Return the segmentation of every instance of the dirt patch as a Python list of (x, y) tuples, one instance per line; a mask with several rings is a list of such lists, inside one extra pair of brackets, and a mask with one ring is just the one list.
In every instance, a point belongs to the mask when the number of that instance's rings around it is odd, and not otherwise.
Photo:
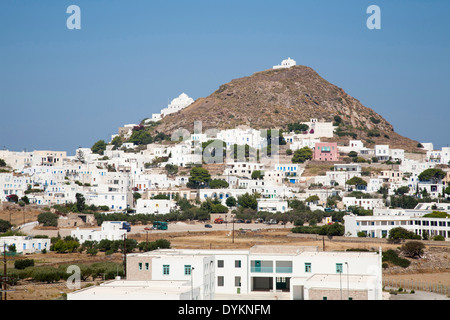
[(0, 210), (0, 219), (7, 221), (16, 226), (21, 225), (25, 223), (37, 221), (38, 215), (44, 211), (32, 207), (24, 206), (26, 207), (21, 207), (17, 205), (9, 205), (8, 209)]

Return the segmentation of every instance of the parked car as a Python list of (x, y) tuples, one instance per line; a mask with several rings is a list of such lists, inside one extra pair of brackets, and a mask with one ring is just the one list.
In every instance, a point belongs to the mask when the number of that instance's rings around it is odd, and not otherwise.
[(212, 228), (212, 225), (210, 224), (205, 224), (205, 228)]

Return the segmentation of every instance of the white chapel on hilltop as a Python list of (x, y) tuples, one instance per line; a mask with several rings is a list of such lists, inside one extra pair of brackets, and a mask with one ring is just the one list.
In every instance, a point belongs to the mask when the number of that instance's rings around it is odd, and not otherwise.
[(273, 66), (273, 69), (289, 68), (296, 65), (296, 61), (292, 59), (289, 56), (289, 58), (282, 61), (280, 65)]
[(160, 111), (160, 113), (152, 114), (152, 119), (147, 119), (146, 123), (151, 121), (155, 122), (160, 120), (164, 117), (172, 113), (178, 112), (179, 111), (187, 107), (194, 102), (194, 99), (193, 99), (186, 94), (182, 92), (178, 97), (173, 99), (168, 106)]

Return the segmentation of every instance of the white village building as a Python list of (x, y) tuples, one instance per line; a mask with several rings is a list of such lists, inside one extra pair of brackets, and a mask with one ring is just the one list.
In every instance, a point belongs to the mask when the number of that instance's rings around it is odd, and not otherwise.
[(296, 65), (296, 61), (292, 59), (289, 57), (288, 59), (282, 60), (281, 64), (273, 66), (273, 69), (276, 69), (289, 68)]
[(104, 239), (113, 241), (118, 240), (122, 240), (126, 237), (127, 233), (127, 227), (129, 227), (126, 222), (120, 221), (104, 221), (101, 226), (101, 230), (93, 229), (82, 229), (78, 228), (71, 231), (71, 236), (79, 240), (80, 244), (84, 243), (86, 241), (95, 241), (99, 242)]
[(167, 107), (163, 109), (158, 113), (152, 114), (152, 118), (146, 120), (146, 123), (159, 121), (160, 120), (164, 117), (168, 115), (179, 111), (187, 107), (194, 102), (194, 100), (186, 94), (182, 92), (178, 97), (173, 99), (168, 105)]

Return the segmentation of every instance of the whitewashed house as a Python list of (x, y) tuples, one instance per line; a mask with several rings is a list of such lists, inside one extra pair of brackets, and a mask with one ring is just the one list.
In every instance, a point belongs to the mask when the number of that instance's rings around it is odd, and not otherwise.
[(296, 65), (296, 61), (292, 59), (289, 57), (288, 59), (282, 60), (281, 64), (273, 66), (273, 69), (278, 69), (289, 68)]
[(176, 208), (176, 204), (174, 200), (170, 199), (171, 200), (163, 199), (141, 199), (136, 200), (136, 207), (135, 205), (136, 214), (165, 214), (169, 213)]
[(257, 211), (261, 211), (272, 212), (274, 213), (279, 212), (284, 213), (290, 210), (287, 200), (277, 199), (269, 199), (259, 198), (261, 199), (257, 199), (258, 206), (257, 207)]
[(375, 198), (369, 199), (365, 198), (347, 197), (343, 197), (343, 201), (342, 199), (344, 205), (347, 210), (350, 206), (357, 207), (361, 207), (366, 210), (372, 210), (375, 208), (383, 208), (385, 207), (384, 202), (384, 200), (380, 198)]
[(46, 251), (50, 251), (51, 239), (49, 238), (34, 238), (31, 236), (8, 236), (6, 237), (0, 237), (0, 252), (3, 253), (6, 245), (6, 251), (9, 251), (8, 247), (14, 245), (17, 253), (27, 254), (38, 253), (45, 249)]
[(120, 221), (104, 221), (101, 226), (101, 230), (93, 229), (82, 229), (78, 228), (71, 231), (71, 236), (79, 240), (80, 244), (82, 244), (86, 241), (95, 241), (99, 242), (102, 240), (109, 240), (113, 241), (118, 240), (122, 240), (126, 238), (129, 226), (126, 222)]

